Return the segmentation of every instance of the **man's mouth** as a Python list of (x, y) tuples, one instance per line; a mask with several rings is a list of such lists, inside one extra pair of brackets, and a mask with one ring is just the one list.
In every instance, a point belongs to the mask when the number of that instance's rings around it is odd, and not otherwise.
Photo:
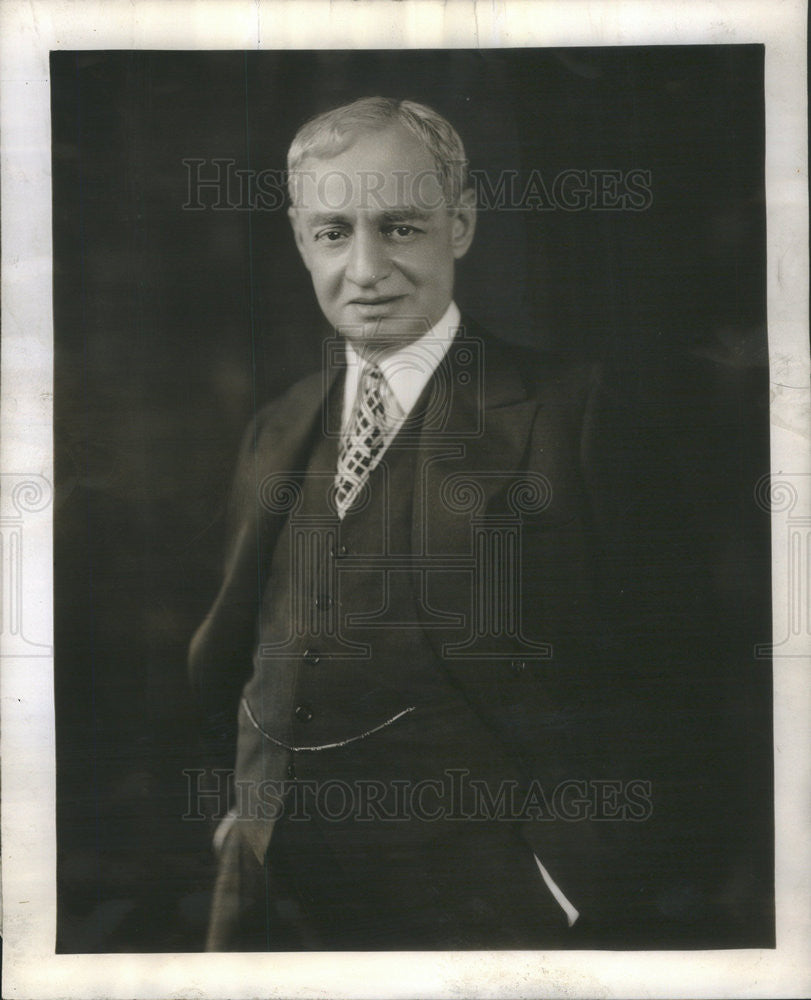
[(387, 296), (383, 297), (357, 298), (350, 301), (350, 304), (368, 307), (377, 306), (383, 306), (398, 301), (402, 296)]

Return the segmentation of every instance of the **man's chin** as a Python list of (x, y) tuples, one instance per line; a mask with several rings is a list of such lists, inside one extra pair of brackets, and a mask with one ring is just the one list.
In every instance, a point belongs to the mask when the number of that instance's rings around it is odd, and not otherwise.
[(358, 349), (365, 347), (382, 347), (393, 350), (416, 341), (430, 330), (431, 326), (428, 318), (402, 317), (387, 317), (365, 320), (361, 322), (339, 324), (336, 329), (339, 334), (344, 337)]

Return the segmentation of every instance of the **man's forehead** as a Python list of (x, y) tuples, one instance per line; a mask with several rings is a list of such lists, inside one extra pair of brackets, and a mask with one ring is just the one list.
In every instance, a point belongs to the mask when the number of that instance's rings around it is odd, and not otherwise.
[(433, 172), (418, 175), (407, 173), (394, 177), (372, 171), (367, 174), (348, 175), (340, 171), (318, 174), (309, 173), (305, 170), (299, 174), (296, 185), (297, 191), (296, 206), (303, 214), (325, 214), (366, 215), (396, 220), (406, 218), (426, 218), (447, 207), (441, 183)]
[(399, 128), (390, 128), (376, 132), (360, 134), (338, 153), (306, 156), (297, 172), (298, 203), (301, 208), (317, 211), (343, 210), (368, 211), (433, 211), (444, 204), (442, 179), (428, 151), (416, 137)]

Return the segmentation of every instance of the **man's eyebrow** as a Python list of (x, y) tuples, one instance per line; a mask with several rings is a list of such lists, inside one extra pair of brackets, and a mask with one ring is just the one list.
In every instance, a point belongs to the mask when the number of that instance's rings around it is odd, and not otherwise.
[(384, 221), (392, 223), (411, 220), (418, 221), (426, 221), (431, 218), (432, 213), (424, 209), (414, 206), (405, 206), (387, 210), (382, 213), (382, 217)]
[[(385, 210), (380, 213), (380, 218), (384, 223), (393, 224), (409, 221), (426, 221), (430, 219), (433, 213), (416, 206), (409, 205)], [(346, 216), (334, 213), (318, 213), (308, 216), (306, 220), (309, 227), (314, 228), (325, 226), (348, 226), (352, 224)]]
[(315, 228), (327, 225), (347, 225), (348, 221), (346, 217), (333, 213), (322, 213), (313, 215), (307, 217), (307, 223), (310, 227)]

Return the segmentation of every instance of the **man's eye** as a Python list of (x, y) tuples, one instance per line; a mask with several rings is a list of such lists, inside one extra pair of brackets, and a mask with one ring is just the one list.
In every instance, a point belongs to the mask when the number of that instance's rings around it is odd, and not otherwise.
[(400, 225), (391, 227), (388, 231), (389, 234), (394, 236), (399, 239), (405, 239), (414, 235), (418, 231), (415, 227), (408, 225)]
[(345, 234), (339, 230), (325, 230), (327, 231), (322, 231), (316, 234), (315, 239), (318, 240), (322, 240), (330, 242), (336, 242), (344, 238)]

